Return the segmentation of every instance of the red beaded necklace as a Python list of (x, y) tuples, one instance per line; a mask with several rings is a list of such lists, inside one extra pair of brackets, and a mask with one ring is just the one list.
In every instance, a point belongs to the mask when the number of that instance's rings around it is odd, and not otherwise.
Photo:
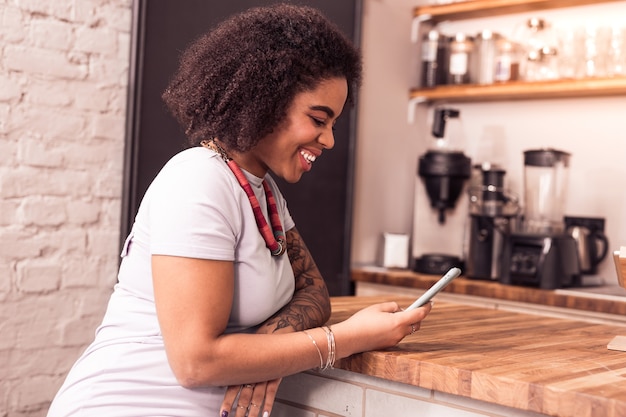
[(280, 220), (274, 196), (267, 182), (263, 179), (262, 183), (267, 199), (267, 207), (271, 225), (271, 230), (263, 214), (259, 203), (250, 184), (238, 165), (214, 139), (201, 141), (201, 145), (218, 153), (234, 174), (239, 183), (247, 195), (251, 205), (255, 218), (257, 226), (272, 256), (280, 256), (286, 251), (285, 236)]

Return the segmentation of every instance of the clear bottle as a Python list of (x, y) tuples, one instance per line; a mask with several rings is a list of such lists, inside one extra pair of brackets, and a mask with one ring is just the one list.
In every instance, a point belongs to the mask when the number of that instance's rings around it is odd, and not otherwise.
[(520, 77), (520, 45), (507, 39), (501, 38), (496, 43), (496, 49), (494, 69), (494, 82), (505, 82), (518, 80)]
[(484, 30), (476, 36), (474, 41), (473, 66), (471, 72), (471, 82), (477, 84), (494, 84), (494, 73), (496, 50), (496, 43), (502, 36), (490, 30)]
[(471, 79), (470, 67), (470, 63), (472, 59), (473, 47), (473, 39), (463, 33), (457, 33), (450, 43), (449, 63), (448, 72), (448, 84), (469, 84)]
[(536, 81), (553, 80), (559, 77), (558, 69), (557, 52), (555, 48), (545, 47), (538, 51), (531, 51), (527, 59), (524, 77), (525, 81)]

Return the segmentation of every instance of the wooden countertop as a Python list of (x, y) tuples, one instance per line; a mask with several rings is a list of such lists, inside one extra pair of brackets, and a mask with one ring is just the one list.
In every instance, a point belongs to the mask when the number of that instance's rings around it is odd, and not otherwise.
[[(615, 286), (610, 286), (610, 291), (613, 295), (603, 294), (602, 287), (583, 290), (579, 288), (548, 290), (529, 287), (510, 285), (504, 285), (497, 282), (471, 279), (461, 276), (453, 281), (442, 291), (450, 293), (477, 296), (510, 301), (523, 302), (555, 307), (569, 308), (591, 312), (626, 315), (626, 290), (618, 286), (616, 281)], [(382, 284), (421, 289), (426, 289), (433, 285), (440, 276), (419, 274), (409, 270), (399, 270), (376, 267), (352, 268), (351, 275), (352, 281)]]
[[(337, 368), (429, 389), (557, 417), (615, 417), (626, 416), (626, 352), (607, 350), (607, 345), (615, 335), (626, 335), (626, 327), (547, 317), (440, 302), (436, 302), (430, 314), (424, 321), (418, 332), (405, 338), (398, 346), (384, 351), (364, 352), (337, 362)], [(336, 297), (332, 299), (333, 312), (330, 323), (343, 320), (359, 309), (376, 302), (395, 300), (404, 308), (414, 300), (382, 297)]]

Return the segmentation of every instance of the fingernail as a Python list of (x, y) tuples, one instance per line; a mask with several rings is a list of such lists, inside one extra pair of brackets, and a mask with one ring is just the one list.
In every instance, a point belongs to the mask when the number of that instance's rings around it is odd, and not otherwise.
[(223, 412), (222, 410), (221, 417), (228, 417), (229, 413), (228, 411), (224, 410)]
[(270, 412), (266, 411), (263, 413), (263, 417), (269, 417), (269, 413)]

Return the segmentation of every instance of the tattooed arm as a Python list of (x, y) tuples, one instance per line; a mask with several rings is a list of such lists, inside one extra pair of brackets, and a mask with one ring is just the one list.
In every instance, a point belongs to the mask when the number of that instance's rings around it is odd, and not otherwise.
[[(295, 289), (293, 299), (258, 328), (256, 333), (283, 333), (299, 331), (323, 325), (329, 318), (331, 313), (329, 295), (324, 281), (302, 238), (295, 227), (286, 232), (287, 252), (295, 276)], [(245, 386), (237, 385), (228, 387), (222, 405), (221, 410), (232, 410), (237, 399), (245, 404), (263, 404), (264, 416), (271, 412), (281, 378), (271, 381), (258, 382), (252, 385), (252, 390), (243, 390)], [(246, 398), (242, 399), (245, 394)]]
[(330, 302), (327, 287), (310, 253), (297, 229), (293, 228), (286, 232), (287, 252), (295, 276), (295, 292), (291, 301), (259, 327), (259, 333), (266, 333), (298, 331), (323, 325), (330, 318)]

